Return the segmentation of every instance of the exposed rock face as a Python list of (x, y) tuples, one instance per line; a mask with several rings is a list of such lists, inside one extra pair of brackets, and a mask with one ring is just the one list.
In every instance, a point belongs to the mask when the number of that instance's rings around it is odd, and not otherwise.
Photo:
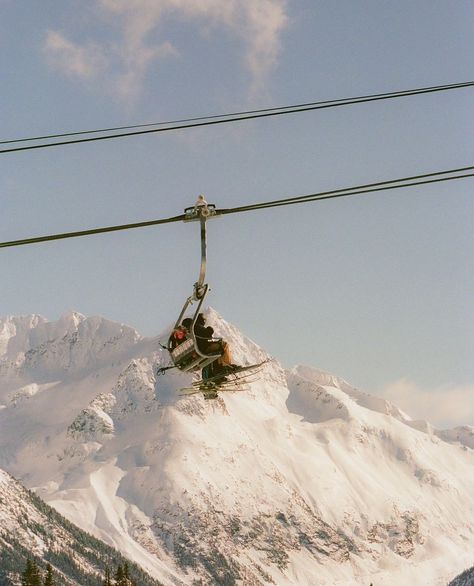
[(466, 570), (461, 574), (451, 581), (448, 586), (474, 586), (474, 567)]

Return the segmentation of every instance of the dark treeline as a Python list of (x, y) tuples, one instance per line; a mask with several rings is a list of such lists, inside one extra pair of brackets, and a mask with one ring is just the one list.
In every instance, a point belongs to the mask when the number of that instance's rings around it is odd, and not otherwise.
[[(26, 562), (25, 567), (21, 575), (21, 586), (59, 586), (64, 581), (59, 577), (50, 564), (47, 564), (44, 572), (42, 572), (38, 564), (35, 560), (28, 558)], [(129, 566), (126, 561), (123, 565), (119, 564), (113, 573), (109, 568), (105, 569), (104, 579), (97, 579), (97, 584), (104, 586), (138, 586), (138, 582), (131, 577)]]
[(34, 560), (28, 559), (26, 562), (26, 566), (21, 575), (21, 586), (53, 586), (57, 583), (54, 578), (53, 571), (51, 565), (47, 564), (46, 570), (43, 576), (37, 564)]
[[(8, 541), (9, 547), (2, 547), (2, 538), (6, 536), (0, 532), (0, 586), (12, 586), (22, 579), (21, 586), (65, 586), (74, 583), (84, 586), (161, 586), (159, 581), (153, 579), (137, 565), (126, 560), (120, 553), (92, 537), (90, 543), (85, 536), (82, 544), (74, 543), (73, 551), (49, 550), (44, 553), (43, 558), (35, 557), (10, 535)], [(80, 559), (86, 560), (95, 570), (86, 569)]]

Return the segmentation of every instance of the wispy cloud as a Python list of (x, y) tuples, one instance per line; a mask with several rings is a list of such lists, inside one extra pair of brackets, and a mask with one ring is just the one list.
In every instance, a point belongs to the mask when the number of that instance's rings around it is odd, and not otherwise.
[(442, 387), (429, 389), (420, 387), (413, 382), (403, 378), (387, 386), (384, 390), (383, 395), (415, 419), (425, 419), (438, 428), (447, 428), (464, 425), (474, 425), (474, 386), (462, 386)]
[(281, 48), (280, 36), (288, 21), (284, 8), (284, 4), (279, 2), (272, 2), (268, 1), (258, 2), (249, 2), (247, 6), (249, 24), (244, 33), (248, 43), (247, 60), (247, 65), (253, 76), (252, 92), (258, 93), (263, 87), (267, 76), (276, 65)]
[(214, 31), (224, 31), (241, 40), (243, 47), (243, 64), (251, 76), (250, 92), (256, 94), (264, 88), (270, 74), (277, 64), (281, 48), (281, 34), (288, 21), (285, 11), (287, 0), (95, 0), (102, 19), (111, 30), (118, 30), (118, 37), (112, 41), (81, 44), (71, 41), (60, 31), (49, 31), (45, 43), (45, 49), (52, 63), (67, 75), (82, 79), (91, 79), (100, 73), (107, 74), (119, 95), (126, 99), (132, 99), (140, 94), (147, 74), (151, 67), (160, 60), (180, 54), (185, 58), (186, 47), (178, 47), (168, 39), (161, 24), (164, 18), (168, 16), (188, 22), (210, 37)]
[(55, 31), (48, 31), (46, 37), (44, 48), (52, 64), (68, 76), (83, 79), (91, 79), (97, 77), (101, 72), (105, 70), (108, 64), (107, 58), (103, 50), (99, 45), (92, 43), (85, 45), (79, 45), (72, 42), (59, 32)]

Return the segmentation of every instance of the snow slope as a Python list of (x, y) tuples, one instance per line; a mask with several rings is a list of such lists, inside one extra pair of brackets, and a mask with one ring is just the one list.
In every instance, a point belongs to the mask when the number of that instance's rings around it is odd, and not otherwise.
[(21, 573), (25, 567), (26, 558), (36, 559), (43, 574), (47, 563), (51, 565), (56, 582), (65, 585), (96, 585), (104, 576), (105, 568), (127, 562), (130, 573), (143, 586), (161, 586), (158, 582), (145, 575), (142, 570), (124, 558), (116, 551), (83, 532), (41, 501), (34, 493), (29, 492), (17, 481), (4, 471), (0, 469), (0, 584), (21, 584)]
[[(179, 397), (176, 391), (190, 382), (190, 375), (170, 372), (156, 377), (156, 367), (168, 362), (167, 353), (159, 348), (158, 339), (142, 339), (134, 329), (102, 319), (69, 314), (52, 324), (37, 316), (3, 319), (1, 325), (0, 395), (0, 466), (14, 474), (70, 520), (121, 550), (166, 584), (220, 584), (337, 585), (411, 586), (441, 585), (473, 563), (474, 523), (473, 428), (438, 431), (425, 422), (414, 421), (393, 404), (356, 389), (340, 378), (310, 367), (299, 366), (285, 372), (277, 362), (268, 363), (256, 381), (249, 384), (245, 393), (222, 393), (216, 401), (205, 401), (202, 396)], [(208, 319), (218, 333), (230, 342), (236, 364), (250, 364), (268, 357), (264, 351), (210, 309)]]

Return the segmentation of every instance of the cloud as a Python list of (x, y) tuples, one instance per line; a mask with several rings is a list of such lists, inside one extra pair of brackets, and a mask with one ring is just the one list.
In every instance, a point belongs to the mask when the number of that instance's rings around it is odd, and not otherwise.
[(76, 44), (57, 31), (50, 31), (47, 36), (45, 48), (53, 63), (66, 74), (81, 79), (89, 79), (97, 75), (100, 69), (106, 70), (120, 96), (127, 99), (135, 97), (141, 92), (147, 72), (157, 61), (183, 53), (165, 35), (164, 27), (159, 27), (167, 16), (190, 23), (209, 36), (216, 30), (225, 31), (240, 39), (244, 48), (243, 63), (251, 77), (251, 93), (255, 94), (263, 89), (271, 72), (277, 64), (281, 48), (280, 34), (287, 24), (288, 19), (285, 13), (286, 0), (96, 0), (96, 5), (103, 21), (113, 29), (118, 29), (118, 40), (105, 43)]
[(248, 44), (247, 65), (253, 76), (253, 91), (258, 92), (263, 87), (266, 77), (276, 65), (281, 48), (280, 36), (288, 21), (284, 11), (284, 4), (267, 1), (251, 2), (247, 5), (249, 26), (244, 29)]
[(121, 60), (124, 65), (124, 71), (117, 76), (115, 83), (116, 90), (121, 97), (126, 98), (136, 98), (140, 92), (148, 69), (153, 61), (177, 54), (176, 50), (171, 43), (165, 42), (157, 46), (136, 45), (127, 45), (119, 50), (122, 55)]
[(48, 31), (46, 37), (44, 48), (52, 64), (68, 76), (83, 79), (90, 79), (95, 77), (107, 67), (107, 59), (101, 48), (97, 45), (92, 43), (83, 46), (75, 44), (67, 39), (60, 33), (56, 31)]
[(422, 388), (411, 381), (403, 378), (385, 387), (383, 391), (384, 397), (391, 401), (415, 419), (423, 419), (428, 421), (438, 428), (448, 428), (465, 425), (474, 425), (474, 386), (441, 387), (430, 389)]
[(101, 45), (97, 43), (78, 44), (68, 39), (60, 31), (48, 31), (43, 48), (51, 65), (69, 77), (84, 81), (103, 79), (111, 89), (113, 93), (126, 100), (133, 100), (139, 95), (147, 70), (153, 61), (176, 54), (177, 53), (169, 41), (151, 47), (134, 39), (133, 36), (119, 43)]

